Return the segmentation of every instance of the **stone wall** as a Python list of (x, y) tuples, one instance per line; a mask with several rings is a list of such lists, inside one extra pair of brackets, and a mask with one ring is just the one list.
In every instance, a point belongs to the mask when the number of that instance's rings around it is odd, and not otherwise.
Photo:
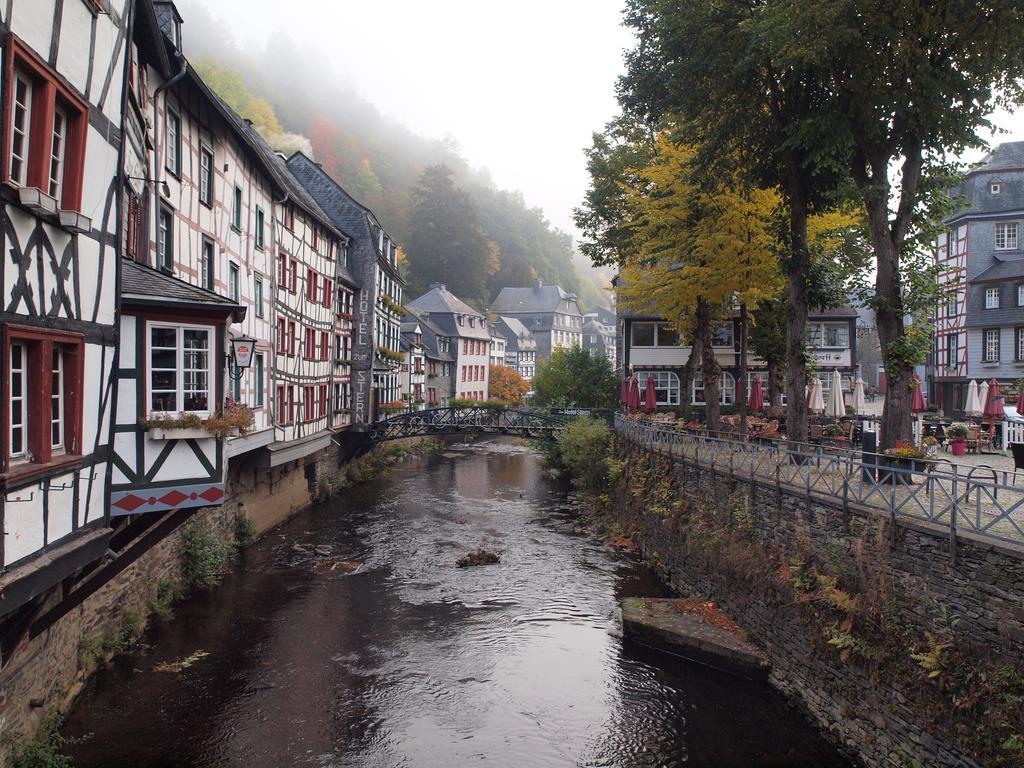
[[(180, 525), (50, 627), (31, 639), (26, 636), (0, 670), (0, 733), (33, 735), (47, 710), (64, 711), (83, 686), (96, 664), (81, 662), (82, 644), (119, 632), (128, 617), (145, 617), (162, 581), (182, 579), (180, 554), (185, 525)], [(276, 468), (259, 467), (246, 455), (233, 460), (229, 466), (224, 505), (198, 510), (190, 519), (200, 519), (225, 538), (234, 538), (236, 516), (242, 514), (251, 519), (259, 536), (310, 504), (319, 477), (344, 471), (334, 446), (312, 456)], [(65, 597), (59, 587), (48, 596), (39, 616), (58, 606)], [(0, 768), (6, 763), (0, 749)]]
[[(976, 764), (953, 735), (957, 722), (934, 705), (945, 695), (910, 656), (913, 640), (938, 622), (954, 623), (956, 646), (981, 670), (1013, 665), (1019, 672), (1024, 650), (1024, 552), (962, 538), (953, 561), (946, 532), (900, 521), (892, 532), (887, 521), (868, 509), (844, 508), (842, 500), (811, 497), (795, 489), (750, 481), (619, 443), (626, 466), (612, 510), (613, 526), (631, 533), (637, 546), (679, 593), (716, 600), (771, 657), (773, 684), (802, 705), (838, 742), (871, 766), (970, 766)], [(817, 602), (819, 593), (801, 593), (792, 567), (815, 562), (816, 573), (828, 573), (861, 601), (878, 600), (879, 610), (898, 611), (891, 621), (905, 627), (906, 646), (888, 654), (889, 665), (871, 661), (870, 646), (848, 655), (827, 642), (830, 630), (843, 621)]]

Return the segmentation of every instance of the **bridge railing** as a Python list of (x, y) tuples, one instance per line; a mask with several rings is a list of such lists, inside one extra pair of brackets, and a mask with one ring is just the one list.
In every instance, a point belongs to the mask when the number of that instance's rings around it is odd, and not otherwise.
[(942, 458), (934, 461), (898, 459), (884, 455), (794, 442), (760, 442), (709, 436), (698, 430), (689, 430), (642, 420), (628, 419), (619, 414), (615, 418), (615, 429), (622, 438), (646, 449), (736, 477), (786, 487), (836, 503), (859, 505), (887, 515), (894, 524), (898, 518), (923, 520), (948, 529), (951, 549), (955, 556), (956, 535), (965, 532), (989, 540), (1019, 544), (1024, 543), (1024, 489), (1017, 487), (1015, 472), (959, 465)]

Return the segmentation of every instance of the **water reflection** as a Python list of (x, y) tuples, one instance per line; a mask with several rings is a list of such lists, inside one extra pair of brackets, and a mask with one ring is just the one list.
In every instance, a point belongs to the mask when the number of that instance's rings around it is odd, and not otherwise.
[[(838, 766), (844, 764), (781, 698), (759, 686), (743, 684), (704, 669), (623, 650), (618, 630), (617, 598), (626, 594), (660, 594), (647, 570), (586, 538), (533, 455), (509, 443), (458, 447), (399, 468), (389, 481), (357, 489), (345, 499), (302, 513), (251, 549), (220, 589), (182, 603), (174, 620), (153, 628), (142, 647), (97, 676), (67, 719), (68, 734), (95, 734), (77, 748), (76, 765), (97, 767), (230, 766), (506, 766)], [(316, 570), (311, 545), (329, 546), (331, 557), (363, 564), (355, 574)], [(456, 558), (480, 545), (503, 552), (500, 565), (455, 569)], [(159, 663), (184, 658), (199, 648), (211, 654), (178, 673), (154, 671)]]

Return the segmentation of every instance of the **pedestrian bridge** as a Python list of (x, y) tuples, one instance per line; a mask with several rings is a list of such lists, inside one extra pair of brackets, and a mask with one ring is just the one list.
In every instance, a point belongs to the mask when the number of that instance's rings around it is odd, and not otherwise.
[(488, 434), (511, 435), (523, 437), (549, 437), (567, 426), (576, 416), (597, 414), (589, 409), (568, 408), (545, 410), (508, 408), (502, 409), (479, 407), (444, 407), (402, 413), (374, 423), (368, 426), (367, 435), (370, 444), (403, 438), (455, 434)]

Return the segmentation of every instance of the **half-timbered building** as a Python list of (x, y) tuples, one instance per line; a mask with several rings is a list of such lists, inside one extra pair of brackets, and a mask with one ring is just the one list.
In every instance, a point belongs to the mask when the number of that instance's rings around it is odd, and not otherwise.
[(117, 331), (116, 304), (118, 272), (118, 193), (126, 35), (131, 11), (127, 0), (106, 0), (100, 3), (21, 0), (0, 5), (3, 112), (0, 197), (0, 252), (0, 342), (2, 346), (0, 497), (0, 617), (5, 617), (104, 555), (108, 548), (108, 493)]

